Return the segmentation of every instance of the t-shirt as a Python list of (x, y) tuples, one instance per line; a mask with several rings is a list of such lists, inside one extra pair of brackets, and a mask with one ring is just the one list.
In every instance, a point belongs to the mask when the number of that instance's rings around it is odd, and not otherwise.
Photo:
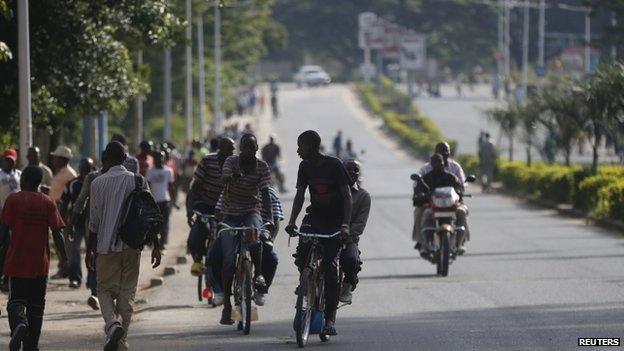
[(173, 183), (174, 179), (173, 170), (167, 166), (163, 166), (162, 168), (154, 167), (147, 170), (146, 178), (150, 185), (151, 190), (155, 201), (160, 202), (170, 201), (171, 200), (168, 187), (170, 183)]
[(241, 169), (239, 162), (239, 156), (234, 155), (227, 158), (223, 166), (223, 176), (241, 174), (241, 176), (230, 183), (224, 190), (223, 213), (227, 215), (243, 215), (247, 213), (255, 211), (260, 212), (262, 208), (260, 200), (260, 191), (264, 189), (268, 189), (271, 184), (270, 172), (268, 166), (264, 161), (256, 159), (256, 170), (245, 174)]
[(20, 183), (21, 171), (15, 169), (9, 173), (7, 173), (0, 169), (0, 210), (1, 210), (8, 196), (20, 190)]
[(274, 144), (268, 144), (263, 147), (262, 152), (262, 157), (265, 162), (266, 162), (270, 165), (274, 165), (277, 163), (277, 159), (280, 155), (280, 149), (278, 145)]
[(308, 160), (302, 161), (299, 166), (297, 181), (297, 189), (308, 187), (309, 189), (311, 205), (306, 209), (312, 228), (321, 231), (337, 231), (341, 226), (343, 219), (343, 201), (340, 188), (349, 185), (349, 178), (343, 163), (338, 159), (334, 157), (326, 155), (322, 155), (320, 165), (314, 165)]
[(4, 265), (4, 274), (10, 277), (31, 278), (47, 276), (49, 269), (50, 251), (48, 242), (49, 229), (58, 230), (65, 226), (60, 214), (54, 202), (46, 195), (39, 192), (21, 191), (9, 196), (2, 211), (2, 222), (9, 226), (11, 230), (11, 238)]

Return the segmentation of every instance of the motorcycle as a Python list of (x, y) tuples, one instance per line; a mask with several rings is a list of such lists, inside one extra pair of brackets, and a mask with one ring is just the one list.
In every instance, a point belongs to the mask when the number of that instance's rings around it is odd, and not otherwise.
[[(412, 174), (410, 179), (424, 186), (428, 191), (428, 206), (431, 211), (431, 215), (434, 219), (435, 227), (424, 227), (420, 229), (424, 237), (427, 250), (422, 253), (421, 256), (437, 266), (437, 275), (442, 276), (448, 276), (449, 266), (462, 252), (457, 249), (462, 246), (466, 238), (466, 227), (456, 225), (456, 212), (460, 205), (462, 197), (471, 197), (467, 194), (459, 195), (453, 187), (442, 187), (433, 189), (429, 189), (419, 174)], [(473, 182), (477, 179), (473, 174), (467, 177), (466, 182)]]

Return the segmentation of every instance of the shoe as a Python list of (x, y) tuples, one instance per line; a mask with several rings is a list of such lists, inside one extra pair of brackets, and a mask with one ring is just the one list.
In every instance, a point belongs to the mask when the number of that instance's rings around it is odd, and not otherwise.
[(203, 274), (205, 272), (206, 268), (202, 262), (194, 262), (191, 267), (191, 275), (195, 276), (199, 276)]
[(344, 282), (343, 282), (340, 293), (339, 297), (339, 301), (343, 303), (350, 304), (352, 303), (352, 284)]
[(234, 323), (234, 319), (233, 321), (231, 317), (232, 311), (232, 306), (230, 305), (224, 305), (224, 307), (222, 311), (222, 315), (221, 317), (220, 324), (225, 325), (233, 325)]
[(11, 337), (9, 345), (9, 350), (12, 351), (18, 351), (21, 349), (22, 341), (24, 338), (27, 332), (28, 328), (26, 324), (22, 323), (20, 323), (15, 329), (12, 334)]
[(223, 305), (224, 301), (224, 293), (215, 293), (213, 297), (213, 303), (216, 307), (217, 306)]
[(106, 341), (104, 347), (104, 351), (116, 351), (119, 345), (119, 341), (123, 338), (124, 330), (120, 323), (113, 323), (109, 328), (107, 335)]
[(75, 289), (79, 289), (81, 284), (79, 281), (72, 280), (69, 284), (69, 288)]
[(254, 281), (254, 285), (256, 289), (263, 288), (267, 287), (266, 286), (266, 282), (263, 276), (264, 275), (259, 275), (255, 277)]
[(99, 300), (95, 295), (94, 297), (93, 295), (89, 297), (87, 301), (88, 305), (94, 310), (99, 310), (100, 308)]
[(64, 272), (58, 271), (56, 273), (49, 278), (52, 279), (63, 279), (68, 277), (68, 274)]
[(462, 245), (458, 247), (457, 251), (458, 255), (462, 255), (466, 253), (466, 249), (465, 246)]
[(254, 301), (257, 306), (264, 306), (265, 302), (265, 294), (257, 292), (254, 295)]
[(422, 245), (421, 244), (417, 242), (414, 247), (415, 250), (420, 251), (422, 247)]
[(334, 326), (334, 322), (330, 321), (326, 321), (322, 331), (322, 334), (333, 336), (337, 335), (337, 332)]
[(129, 344), (125, 339), (126, 338), (123, 338), (119, 341), (118, 350), (124, 350), (122, 351), (129, 350), (130, 345)]

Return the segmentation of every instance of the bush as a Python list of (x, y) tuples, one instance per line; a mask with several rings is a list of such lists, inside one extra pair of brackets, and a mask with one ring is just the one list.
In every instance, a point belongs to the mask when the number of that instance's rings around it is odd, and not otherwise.
[(624, 212), (624, 180), (616, 180), (601, 188), (598, 192), (596, 209), (593, 213), (600, 218), (608, 218), (622, 221)]
[(579, 209), (587, 211), (595, 209), (598, 203), (598, 199), (600, 190), (618, 181), (618, 177), (608, 173), (604, 174), (599, 173), (599, 174), (586, 178), (579, 183), (578, 189), (574, 201), (574, 206)]
[(498, 178), (506, 188), (533, 196), (537, 196), (542, 199), (559, 203), (571, 203), (574, 192), (574, 172), (578, 169), (575, 167), (570, 167), (554, 165), (534, 164), (529, 168), (523, 161), (499, 161), (499, 169)]

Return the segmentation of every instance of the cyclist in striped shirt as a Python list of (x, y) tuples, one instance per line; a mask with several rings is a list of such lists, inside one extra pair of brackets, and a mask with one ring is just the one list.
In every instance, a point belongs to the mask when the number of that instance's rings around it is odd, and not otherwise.
[[(252, 134), (245, 134), (241, 137), (239, 146), (240, 154), (228, 158), (223, 166), (223, 180), (226, 185), (223, 192), (223, 223), (235, 227), (242, 225), (260, 229), (262, 222), (260, 212), (263, 206), (266, 212), (272, 213), (269, 189), (271, 182), (269, 168), (265, 162), (256, 158), (258, 147), (256, 137)], [(212, 247), (210, 256), (222, 254), (222, 285), (224, 293), (224, 306), (220, 323), (230, 325), (234, 323), (231, 317), (232, 308), (230, 299), (233, 276), (236, 268), (236, 237), (229, 235), (221, 235)], [(257, 290), (266, 287), (266, 282), (262, 274), (262, 246), (259, 242), (249, 244), (252, 262), (254, 266), (254, 283)], [(273, 220), (269, 220), (265, 228), (270, 231), (273, 227)], [(260, 199), (262, 193), (262, 204)]]
[(206, 270), (202, 262), (206, 249), (205, 244), (207, 232), (204, 225), (198, 221), (194, 223), (192, 222), (193, 212), (195, 210), (205, 214), (214, 214), (216, 204), (223, 189), (222, 170), (226, 159), (233, 154), (234, 146), (234, 141), (230, 138), (222, 137), (219, 141), (219, 148), (217, 153), (210, 154), (203, 158), (195, 171), (194, 176), (186, 201), (188, 223), (191, 228), (187, 244), (194, 262), (191, 268), (191, 274), (197, 276)]

